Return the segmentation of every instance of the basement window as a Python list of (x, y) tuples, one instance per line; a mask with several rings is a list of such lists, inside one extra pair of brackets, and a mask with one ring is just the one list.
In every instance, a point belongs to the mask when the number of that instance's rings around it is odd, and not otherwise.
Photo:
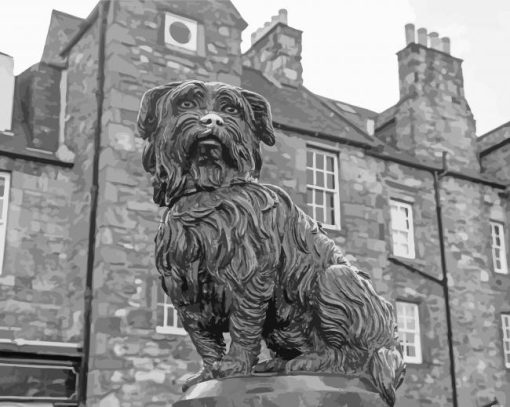
[(418, 304), (408, 302), (398, 301), (396, 302), (397, 310), (397, 318), (399, 335), (403, 349), (404, 362), (419, 364), (422, 363), (421, 343)]

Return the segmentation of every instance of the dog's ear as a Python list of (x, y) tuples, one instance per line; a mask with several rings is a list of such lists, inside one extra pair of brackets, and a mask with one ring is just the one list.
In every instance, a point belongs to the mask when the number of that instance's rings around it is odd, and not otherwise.
[(139, 135), (144, 139), (150, 138), (156, 130), (160, 120), (163, 107), (165, 107), (158, 103), (162, 97), (166, 95), (183, 82), (174, 82), (153, 88), (145, 92), (142, 98), (137, 119), (137, 127)]
[(144, 149), (142, 156), (142, 161), (144, 169), (149, 173), (154, 174), (156, 165), (156, 161), (153, 136), (156, 132), (165, 108), (164, 103), (160, 103), (165, 95), (166, 95), (183, 82), (173, 82), (157, 87), (153, 88), (145, 92), (142, 98), (137, 119), (137, 129), (140, 136), (148, 142)]
[(254, 92), (249, 91), (242, 89), (241, 93), (245, 99), (250, 105), (254, 115), (255, 127), (256, 135), (266, 144), (270, 146), (275, 145), (275, 139), (270, 106), (267, 100), (262, 96)]

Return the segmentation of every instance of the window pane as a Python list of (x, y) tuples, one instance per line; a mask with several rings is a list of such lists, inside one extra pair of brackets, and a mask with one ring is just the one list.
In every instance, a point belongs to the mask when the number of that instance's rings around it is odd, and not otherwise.
[(309, 169), (308, 168), (306, 172), (307, 174), (307, 184), (310, 185), (314, 185), (313, 174), (313, 170)]
[(324, 222), (324, 209), (321, 207), (317, 207), (316, 210), (316, 220), (321, 221), (319, 222)]
[(333, 172), (334, 170), (334, 158), (330, 156), (328, 156), (326, 160), (327, 165), (326, 168), (329, 171)]
[(415, 347), (413, 346), (409, 346), (409, 345), (406, 347), (407, 351), (407, 356), (411, 357), (415, 357), (416, 356)]
[(0, 199), (0, 220), (2, 219), (3, 213), (3, 199)]
[(324, 155), (319, 153), (316, 153), (316, 163), (315, 168), (320, 169), (324, 169)]
[(174, 311), (173, 307), (168, 307), (167, 316), (167, 326), (174, 326)]
[(326, 218), (326, 223), (332, 225), (336, 225), (335, 214), (334, 210), (332, 209), (330, 209), (326, 211), (327, 219)]
[(322, 191), (315, 191), (315, 195), (316, 201), (314, 202), (318, 205), (324, 205), (324, 192)]
[(0, 197), (3, 197), (5, 193), (5, 184), (6, 182), (4, 177), (0, 176)]
[(315, 185), (320, 187), (324, 187), (324, 173), (322, 172), (316, 172), (316, 181)]
[(327, 174), (327, 188), (334, 189), (335, 189), (335, 179), (334, 174)]

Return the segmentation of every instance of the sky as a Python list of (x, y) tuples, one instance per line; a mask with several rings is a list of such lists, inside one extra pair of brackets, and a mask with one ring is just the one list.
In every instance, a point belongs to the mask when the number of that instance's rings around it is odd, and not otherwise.
[[(231, 0), (249, 25), (243, 33), (243, 52), (250, 46), (250, 34), (265, 23), (282, 8), (288, 9), (288, 25), (303, 31), (303, 45), (302, 58), (304, 85), (315, 93), (380, 112), (398, 102), (398, 77), (396, 52), (405, 46), (404, 25), (410, 23), (451, 38), (452, 55), (462, 58), (466, 96), (477, 122), (477, 134), (480, 135), (510, 120), (510, 0), (257, 0)], [(83, 18), (87, 16), (98, 0), (2, 0), (0, 4), (0, 51), (14, 57), (16, 75), (40, 60), (49, 24), (52, 8)]]

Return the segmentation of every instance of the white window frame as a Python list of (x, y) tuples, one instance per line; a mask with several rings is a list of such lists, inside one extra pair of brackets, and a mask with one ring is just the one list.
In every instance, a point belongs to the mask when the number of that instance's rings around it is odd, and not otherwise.
[[(506, 243), (505, 230), (504, 223), (496, 221), (490, 221), (491, 229), (491, 243), (493, 264), (494, 272), (502, 274), (508, 274), (508, 267), (507, 258)], [(499, 260), (496, 254), (499, 249)], [(501, 267), (497, 267), (498, 259)], [(500, 236), (496, 236), (499, 232)], [(497, 241), (499, 237), (499, 245)]]
[[(408, 363), (421, 364), (422, 362), (422, 355), (421, 338), (419, 314), (419, 306), (415, 303), (404, 301), (396, 301), (397, 317), (399, 335), (403, 350), (404, 361)], [(409, 345), (415, 347), (415, 355), (413, 356), (408, 355), (407, 350), (408, 343), (407, 342), (407, 335), (414, 335), (414, 343)], [(407, 327), (407, 317), (411, 318), (415, 321), (414, 325), (414, 329)]]
[[(414, 223), (413, 208), (412, 204), (395, 198), (390, 198), (391, 231), (392, 245), (394, 255), (400, 257), (414, 259), (415, 257), (414, 230)], [(408, 253), (401, 251), (396, 241), (395, 233), (407, 233), (407, 237)], [(401, 209), (407, 209), (408, 217), (399, 221), (395, 217), (394, 207), (396, 207), (399, 213), (401, 213)], [(403, 224), (407, 223), (409, 227), (400, 227), (398, 223)]]
[[(307, 158), (306, 167), (307, 177), (310, 170), (313, 172), (313, 184), (309, 184), (307, 179), (307, 196), (308, 194), (308, 190), (312, 190), (313, 202), (306, 202), (307, 207), (311, 209), (311, 217), (322, 224), (325, 228), (337, 230), (341, 230), (340, 205), (339, 180), (338, 159), (338, 154), (334, 152), (324, 150), (311, 145), (307, 145), (306, 150)], [(329, 224), (325, 222), (326, 216), (326, 193), (332, 193), (334, 200), (333, 207), (335, 220), (335, 224)], [(324, 155), (323, 168), (319, 169), (316, 166), (316, 160), (317, 154)], [(315, 204), (315, 196), (316, 192), (323, 193), (323, 205), (319, 205)], [(317, 173), (321, 171), (324, 175), (324, 186), (317, 186)], [(334, 188), (327, 188), (327, 175), (333, 175), (334, 179)], [(317, 219), (316, 214), (316, 208), (320, 208), (323, 207), (323, 219)], [(333, 158), (333, 171), (327, 170), (327, 158)], [(312, 166), (308, 166), (308, 153), (313, 153)]]
[[(163, 302), (160, 302), (160, 298), (158, 298), (157, 308), (163, 307), (163, 321), (157, 320), (156, 332), (163, 334), (186, 335), (187, 333), (181, 325), (180, 327), (179, 318), (177, 312), (170, 300), (170, 298), (163, 292), (161, 288), (158, 287), (158, 297), (161, 295), (163, 296)], [(169, 325), (167, 324), (169, 312), (173, 312), (173, 325)], [(160, 315), (157, 312), (156, 315)]]
[(501, 314), (502, 332), (503, 346), (503, 350), (504, 364), (506, 368), (510, 368), (510, 313)]
[(0, 214), (0, 275), (2, 274), (3, 268), (4, 257), (6, 244), (6, 237), (8, 214), (8, 209), (10, 197), (11, 174), (6, 172), (0, 172), (0, 176), (4, 181), (4, 194), (0, 198), (3, 201), (2, 210)]

